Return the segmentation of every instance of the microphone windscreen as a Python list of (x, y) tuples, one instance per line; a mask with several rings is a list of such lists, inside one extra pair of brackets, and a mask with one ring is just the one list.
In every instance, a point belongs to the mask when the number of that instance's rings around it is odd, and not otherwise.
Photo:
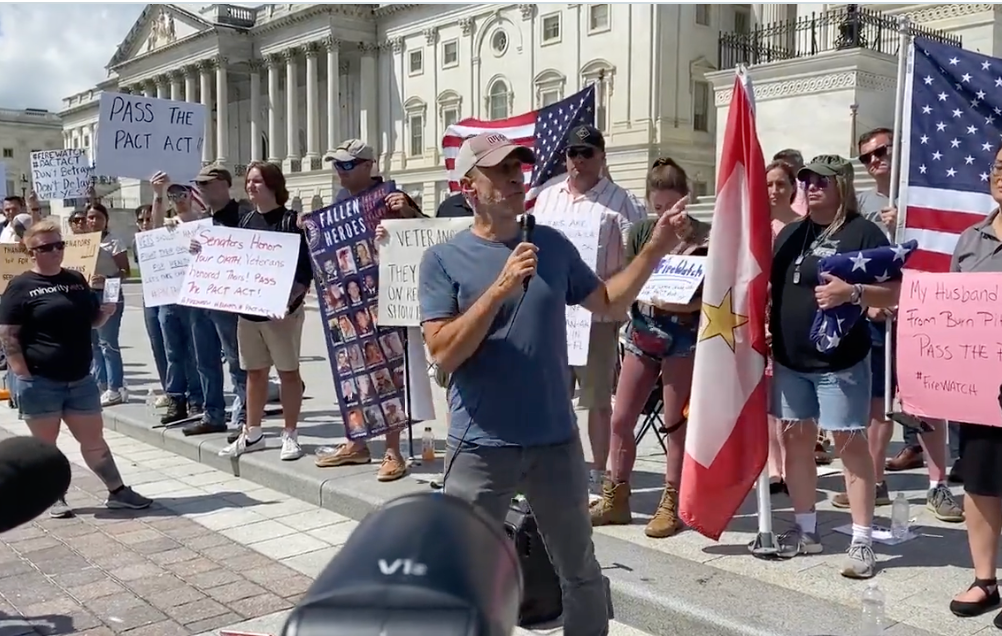
[(67, 493), (71, 479), (70, 462), (56, 446), (31, 437), (14, 437), (0, 441), (0, 532), (5, 532), (36, 518)]

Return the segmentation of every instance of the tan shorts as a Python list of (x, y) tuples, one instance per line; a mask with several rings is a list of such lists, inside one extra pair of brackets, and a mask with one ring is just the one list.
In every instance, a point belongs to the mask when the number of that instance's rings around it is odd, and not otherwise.
[(237, 336), (240, 364), (243, 369), (250, 371), (274, 367), (279, 372), (295, 371), (299, 369), (302, 334), (305, 315), (305, 307), (301, 306), (295, 311), (282, 320), (272, 320), (261, 322), (250, 321), (242, 317), (238, 319)]
[(576, 383), (580, 387), (579, 398), (579, 407), (586, 409), (610, 407), (614, 386), (614, 376), (618, 353), (619, 323), (595, 322), (591, 327), (587, 365), (583, 367), (571, 367), (572, 379), (572, 391)]

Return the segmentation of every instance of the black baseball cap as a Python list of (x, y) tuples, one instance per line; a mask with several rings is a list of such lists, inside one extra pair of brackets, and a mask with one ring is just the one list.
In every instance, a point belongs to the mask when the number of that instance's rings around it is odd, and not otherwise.
[(588, 147), (603, 151), (605, 150), (605, 142), (603, 134), (596, 127), (589, 125), (581, 125), (571, 129), (568, 134), (566, 148), (579, 147)]

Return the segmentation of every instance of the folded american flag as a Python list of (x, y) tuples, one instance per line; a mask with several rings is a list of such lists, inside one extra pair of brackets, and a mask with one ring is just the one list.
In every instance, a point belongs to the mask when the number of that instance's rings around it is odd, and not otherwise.
[[(918, 241), (911, 240), (901, 244), (885, 246), (856, 252), (836, 254), (821, 260), (818, 267), (819, 277), (819, 284), (824, 284), (823, 274), (829, 274), (853, 285), (858, 284), (866, 285), (882, 283), (901, 276), (902, 270), (907, 260), (918, 247)], [(843, 337), (850, 332), (863, 313), (863, 306), (844, 304), (827, 310), (818, 310), (815, 315), (811, 331), (811, 339), (819, 351), (826, 353), (833, 351), (838, 347)]]

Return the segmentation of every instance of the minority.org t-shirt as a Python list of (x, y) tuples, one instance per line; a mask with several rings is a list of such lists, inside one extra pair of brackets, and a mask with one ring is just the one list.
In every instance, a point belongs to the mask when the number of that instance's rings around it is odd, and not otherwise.
[(19, 340), (29, 370), (32, 375), (59, 382), (74, 382), (82, 379), (89, 373), (92, 361), (91, 330), (99, 311), (99, 301), (81, 273), (64, 269), (54, 276), (47, 276), (28, 271), (12, 279), (0, 298), (0, 324), (20, 327)]

